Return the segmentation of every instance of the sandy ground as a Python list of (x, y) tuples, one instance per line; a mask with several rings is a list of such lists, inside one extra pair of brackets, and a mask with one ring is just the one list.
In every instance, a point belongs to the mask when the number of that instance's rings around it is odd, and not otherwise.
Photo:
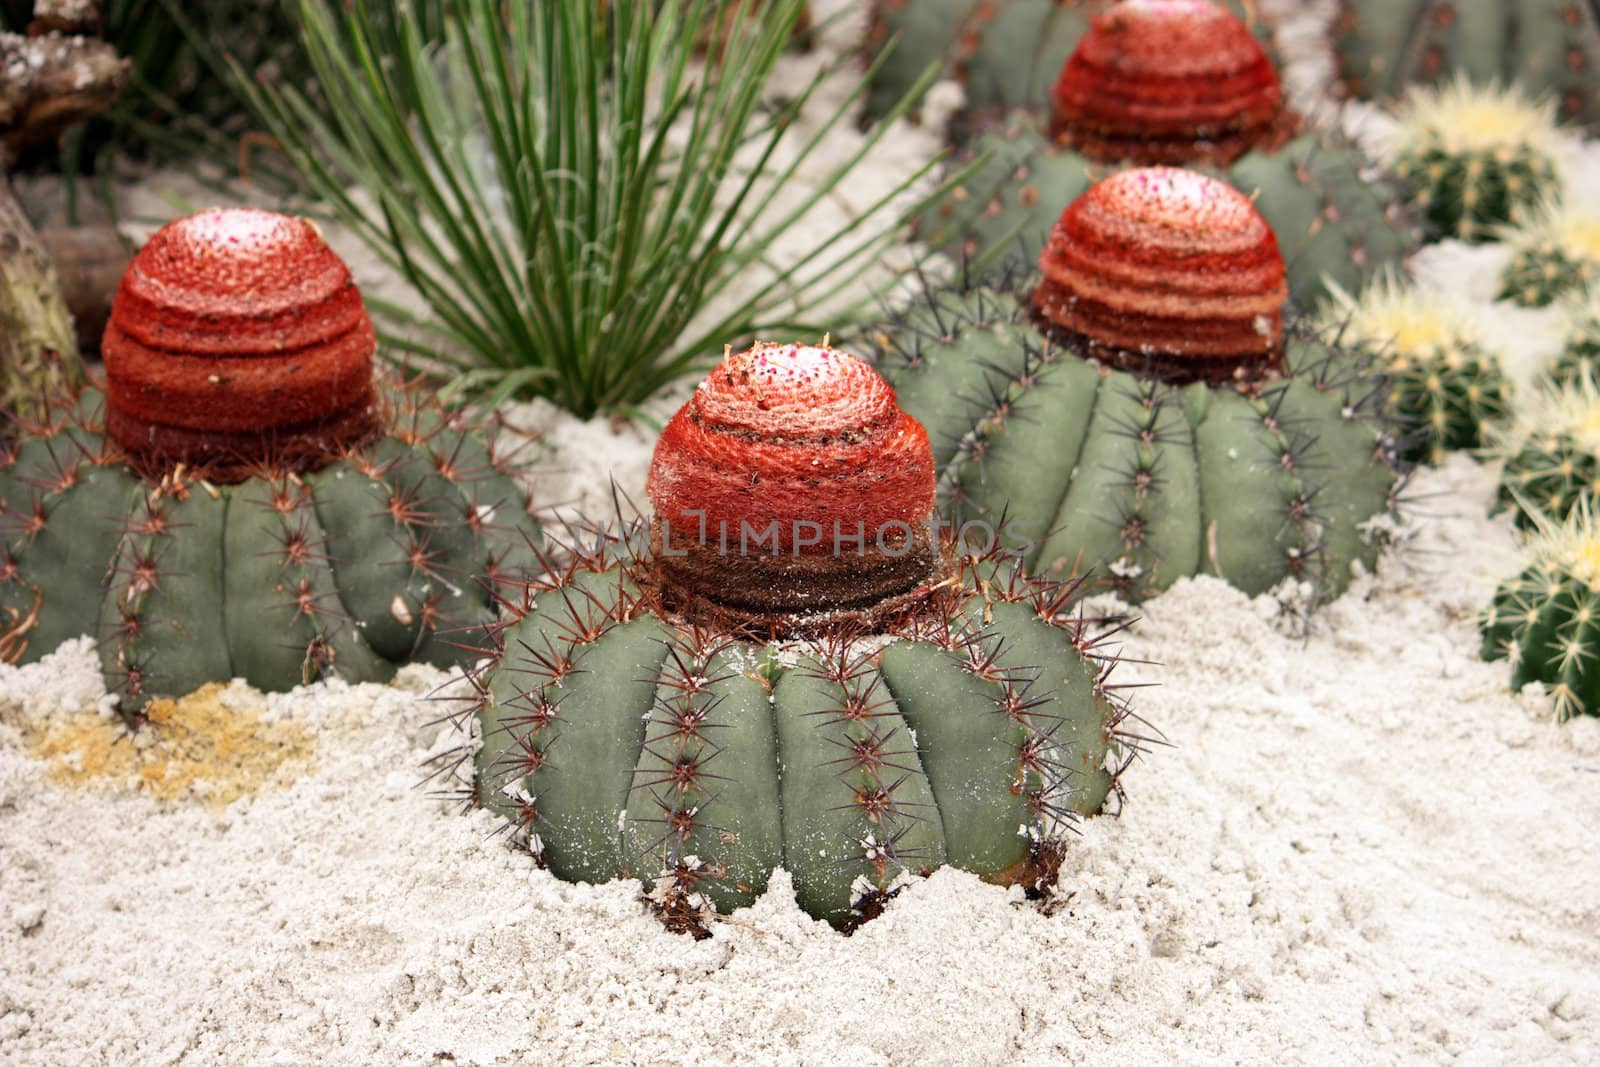
[[(1600, 719), (1558, 725), (1539, 687), (1509, 694), (1506, 665), (1479, 662), (1474, 615), (1518, 562), (1509, 524), (1489, 517), (1495, 471), (1461, 455), (1413, 480), (1407, 543), (1297, 637), (1278, 624), (1276, 605), (1202, 578), (1149, 602), (1125, 646), (1124, 679), (1160, 682), (1136, 693), (1138, 708), (1169, 740), (1128, 772), (1125, 810), (1085, 823), (1069, 854), (1053, 911), (949, 869), (911, 888), (850, 939), (800, 913), (781, 870), (760, 903), (719, 923), (705, 942), (667, 934), (642, 905), (635, 884), (563, 885), (419, 783), (423, 762), (458, 739), (438, 724), (443, 673), (411, 668), (391, 687), (328, 684), (266, 697), (238, 684), (164, 710), (166, 745), (124, 738), (109, 713), (87, 638), (26, 669), (0, 668), (0, 1062), (22, 1064), (280, 1064), (723, 1063), (1591, 1063), (1600, 1058)], [(610, 479), (641, 500), (648, 431), (572, 420), (541, 404), (511, 413), (551, 444), (536, 490), (543, 500), (587, 509), (608, 498)], [(1470, 304), (1524, 380), (1558, 343), (1551, 317), (1488, 306), (1498, 253), (1441, 245), (1421, 258), (1418, 274)]]

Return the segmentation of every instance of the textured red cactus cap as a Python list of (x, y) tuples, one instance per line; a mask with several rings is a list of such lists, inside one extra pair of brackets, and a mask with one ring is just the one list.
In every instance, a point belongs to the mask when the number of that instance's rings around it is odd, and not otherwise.
[(893, 389), (871, 366), (824, 343), (820, 346), (758, 344), (745, 352), (729, 353), (667, 426), (654, 452), (647, 489), (654, 511), (651, 546), (665, 586), (672, 592), (764, 618), (855, 611), (915, 590), (938, 568), (938, 554), (932, 525), (935, 485), (933, 457), (924, 427), (898, 407)]
[(133, 260), (119, 287), (102, 345), (107, 381), (107, 431), (136, 459), (158, 468), (185, 463), (222, 477), (268, 463), (310, 467), (370, 434), (377, 420), (371, 372), (376, 336), (350, 271), (309, 221), (260, 210), (212, 209), (172, 222), (156, 233)]
[(1097, 18), (1066, 64), (1052, 94), (1051, 135), (1087, 155), (1106, 161), (1177, 164), (1203, 160), (1224, 163), (1288, 133), (1293, 121), (1284, 111), (1280, 81), (1265, 50), (1241, 20), (1207, 0), (1125, 0)]
[(1177, 382), (1255, 380), (1269, 375), (1281, 362), (1284, 305), (1287, 298), (1286, 268), (1273, 233), (1248, 198), (1225, 182), (1175, 167), (1124, 171), (1095, 185), (1065, 210), (1039, 259), (1043, 278), (1032, 296), (1034, 310), (1049, 331), (1110, 363)]

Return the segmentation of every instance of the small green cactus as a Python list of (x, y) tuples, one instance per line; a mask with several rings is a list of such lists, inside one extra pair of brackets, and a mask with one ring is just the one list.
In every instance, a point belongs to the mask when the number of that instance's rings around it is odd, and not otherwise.
[(1574, 386), (1586, 381), (1600, 382), (1600, 294), (1592, 290), (1587, 293), (1563, 299), (1564, 338), (1562, 350), (1545, 370), (1545, 376), (1557, 386)]
[(1588, 501), (1581, 502), (1562, 524), (1541, 519), (1538, 531), (1527, 547), (1528, 564), (1521, 573), (1501, 584), (1479, 623), (1483, 638), (1481, 654), (1488, 661), (1507, 659), (1511, 666), (1511, 685), (1515, 690), (1535, 681), (1543, 683), (1553, 695), (1558, 718), (1564, 721), (1580, 714), (1600, 715), (1600, 661), (1594, 652), (1600, 638), (1600, 530), (1596, 530)]
[(1542, 203), (1559, 199), (1564, 185), (1556, 162), (1553, 105), (1533, 101), (1514, 88), (1480, 87), (1460, 79), (1441, 89), (1412, 89), (1404, 99), (1385, 149), (1386, 161), (1397, 176), (1411, 187), (1410, 203), (1438, 235), (1480, 243), (1494, 239), (1503, 226)]
[(1570, 294), (1581, 294), (1587, 291), (1600, 263), (1600, 218), (1586, 210), (1547, 203), (1521, 219), (1503, 235), (1513, 249), (1513, 255), (1503, 275), (1500, 297), (1525, 307), (1545, 307)]
[[(648, 488), (652, 518), (580, 540), (572, 559), (541, 572), (496, 637), (471, 713), (480, 742), (455, 757), (473, 767), (469, 798), (504, 817), (513, 835), (559, 878), (597, 882), (625, 876), (641, 880), (671, 928), (701, 932), (712, 914), (752, 903), (779, 865), (791, 872), (800, 908), (845, 928), (872, 916), (906, 880), (947, 864), (1038, 893), (1051, 889), (1071, 821), (1101, 809), (1133, 749), (1094, 624), (1073, 616), (1076, 585), (1032, 580), (996, 551), (963, 548), (948, 528), (932, 539), (912, 531), (933, 519), (934, 470), (924, 429), (897, 407), (892, 389), (859, 360), (824, 346), (763, 345), (728, 355), (667, 427), (655, 451)], [(881, 540), (888, 526), (905, 532), (897, 548)]]
[(1530, 91), (1555, 99), (1564, 118), (1588, 126), (1600, 120), (1600, 27), (1593, 4), (1569, 0), (1341, 0), (1333, 38), (1344, 86), (1356, 97), (1381, 100), (1399, 96), (1408, 86), (1433, 84), (1459, 77), (1483, 84), (1518, 81)]
[(1341, 343), (1364, 349), (1378, 358), (1385, 380), (1389, 411), (1409, 427), (1401, 452), (1404, 459), (1439, 463), (1449, 450), (1480, 448), (1487, 443), (1489, 429), (1509, 415), (1511, 387), (1495, 354), (1485, 349), (1471, 320), (1440, 296), (1401, 284), (1392, 275), (1379, 280), (1357, 299), (1339, 290), (1327, 313), (1329, 328), (1338, 332)]
[(1600, 389), (1592, 379), (1584, 379), (1548, 391), (1522, 415), (1502, 449), (1506, 457), (1499, 490), (1499, 504), (1513, 512), (1517, 526), (1530, 530), (1544, 519), (1563, 523), (1580, 503), (1592, 507), (1600, 491)]

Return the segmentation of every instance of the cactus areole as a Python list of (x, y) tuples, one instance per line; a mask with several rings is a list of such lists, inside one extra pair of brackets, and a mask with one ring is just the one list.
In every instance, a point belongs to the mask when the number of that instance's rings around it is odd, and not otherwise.
[(372, 373), (376, 336), (350, 271), (309, 221), (259, 210), (213, 209), (171, 223), (153, 236), (130, 265), (117, 294), (103, 344), (107, 383), (107, 432), (143, 469), (158, 470), (179, 465), (204, 469), (213, 480), (236, 481), (267, 464), (303, 471), (370, 437), (378, 425)]
[(1124, 0), (1096, 19), (1063, 68), (1052, 94), (1051, 133), (1058, 141), (1100, 161), (1174, 164), (1202, 161), (1229, 163), (1253, 148), (1282, 140), (1295, 124), (1285, 110), (1279, 78), (1267, 53), (1242, 20), (1207, 0)]
[(654, 455), (647, 489), (654, 509), (651, 545), (669, 601), (683, 603), (698, 599), (764, 619), (866, 609), (912, 591), (938, 569), (938, 547), (932, 524), (936, 482), (931, 448), (923, 426), (897, 406), (894, 391), (875, 370), (854, 357), (826, 346), (757, 344), (746, 352), (730, 352), (667, 426)]
[(1042, 325), (1104, 363), (1157, 376), (1167, 382), (1251, 382), (1272, 376), (1280, 366), (1283, 346), (1283, 309), (1288, 295), (1285, 265), (1272, 231), (1245, 195), (1224, 182), (1174, 167), (1125, 171), (1098, 183), (1065, 210), (1039, 260), (1043, 277), (1031, 299)]

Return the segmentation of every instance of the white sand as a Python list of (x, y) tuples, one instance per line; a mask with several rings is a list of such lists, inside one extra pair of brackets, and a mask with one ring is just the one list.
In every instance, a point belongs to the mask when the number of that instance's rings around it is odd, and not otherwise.
[[(1413, 482), (1413, 541), (1294, 639), (1274, 625), (1274, 608), (1212, 580), (1189, 581), (1148, 604), (1125, 652), (1163, 666), (1124, 667), (1124, 679), (1160, 680), (1136, 705), (1171, 741), (1128, 773), (1126, 811), (1086, 822), (1061, 875), (1064, 903), (1048, 916), (1015, 894), (948, 870), (912, 887), (851, 939), (798, 911), (782, 871), (758, 905), (719, 924), (706, 942), (667, 934), (641, 905), (636, 885), (566, 886), (504, 847), (484, 816), (463, 817), (418, 786), (422, 761), (453, 743), (427, 694), (446, 676), (412, 668), (395, 687), (324, 685), (263, 699), (235, 686), (227, 698), (315, 736), (315, 761), (302, 776), (216, 811), (198, 798), (162, 803), (126, 788), (63, 785), (27, 746), (40, 727), (105, 702), (87, 640), (23, 670), (0, 668), (0, 1061), (8, 1064), (688, 1062), (897, 1063), (1356, 1062), (1587, 1063), (1600, 1054), (1600, 719), (1556, 725), (1545, 695), (1506, 693), (1507, 667), (1477, 661), (1474, 614), (1516, 562), (1508, 525), (1487, 519), (1494, 472), (1458, 456)], [(575, 421), (536, 405), (518, 411), (553, 447), (542, 498), (593, 507), (601, 478), (640, 498), (648, 434)], [(1448, 286), (1466, 258), (1435, 251), (1429, 276)], [(1527, 324), (1526, 350), (1550, 347), (1548, 324)]]

